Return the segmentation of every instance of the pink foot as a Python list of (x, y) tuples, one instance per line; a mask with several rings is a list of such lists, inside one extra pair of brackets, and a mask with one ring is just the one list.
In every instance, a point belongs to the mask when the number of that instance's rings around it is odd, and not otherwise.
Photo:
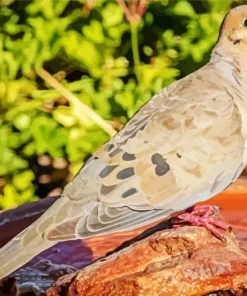
[(219, 207), (215, 206), (212, 206), (206, 205), (204, 206), (198, 206), (191, 208), (190, 208), (184, 213), (180, 215), (174, 219), (175, 227), (179, 226), (179, 224), (186, 222), (188, 222), (195, 226), (202, 226), (209, 230), (210, 232), (223, 241), (225, 241), (224, 235), (219, 231), (216, 227), (226, 230), (232, 231), (231, 227), (230, 227), (221, 221), (211, 217), (209, 216), (212, 214), (219, 211)]

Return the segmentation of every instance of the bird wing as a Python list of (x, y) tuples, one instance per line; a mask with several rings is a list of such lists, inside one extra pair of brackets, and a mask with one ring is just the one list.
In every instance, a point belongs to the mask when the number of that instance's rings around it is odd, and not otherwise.
[[(241, 133), (241, 117), (232, 97), (227, 91), (227, 83), (222, 78), (219, 86), (215, 72), (207, 67), (194, 73), (164, 89), (139, 110), (122, 130), (113, 138), (94, 154), (90, 161), (66, 187), (62, 194), (74, 202), (63, 207), (64, 209), (55, 214), (56, 219), (61, 216), (60, 226), (53, 230), (53, 238), (56, 239), (58, 233), (65, 235), (65, 228), (72, 225), (76, 236), (80, 237), (124, 230), (146, 224), (163, 216), (168, 216), (177, 211), (183, 210), (197, 202), (210, 198), (227, 187), (241, 171), (244, 138)], [(72, 206), (71, 215), (64, 215)], [(52, 237), (50, 231), (48, 238)]]
[[(218, 177), (229, 182), (232, 166), (239, 167), (242, 157), (244, 141), (241, 131), (241, 120), (238, 108), (234, 104), (233, 99), (223, 87), (217, 83), (216, 77), (212, 77), (212, 81), (208, 81), (212, 73), (204, 73), (200, 70), (164, 89), (141, 109), (130, 121), (123, 130), (98, 151), (94, 154), (106, 163), (101, 170), (98, 177), (100, 185), (99, 198), (104, 205), (111, 207), (127, 206), (136, 210), (165, 209), (180, 210), (185, 200), (191, 205), (196, 201), (194, 196), (198, 195), (204, 187), (209, 189)], [(207, 198), (211, 197), (214, 192), (207, 192)]]

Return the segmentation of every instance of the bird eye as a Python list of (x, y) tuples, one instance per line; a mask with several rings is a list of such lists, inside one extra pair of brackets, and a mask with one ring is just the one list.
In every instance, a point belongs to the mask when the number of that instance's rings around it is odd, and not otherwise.
[(242, 23), (245, 29), (246, 28), (247, 30), (247, 19), (246, 17), (243, 21), (243, 23)]

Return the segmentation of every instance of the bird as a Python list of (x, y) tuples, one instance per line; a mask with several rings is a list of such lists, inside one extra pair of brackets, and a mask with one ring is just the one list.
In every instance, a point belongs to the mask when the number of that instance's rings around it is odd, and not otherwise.
[[(0, 278), (5, 277), (26, 263), (42, 251), (62, 241), (84, 239), (89, 237), (133, 229), (163, 219), (175, 216), (181, 221), (189, 222), (206, 227), (218, 237), (222, 236), (216, 228), (227, 229), (221, 222), (213, 219), (209, 215), (215, 208), (207, 206), (187, 212), (185, 210), (199, 202), (204, 201), (221, 192), (237, 179), (247, 163), (247, 5), (242, 5), (230, 10), (223, 20), (216, 44), (212, 50), (209, 62), (198, 70), (164, 88), (139, 109), (123, 128), (112, 138), (94, 153), (77, 174), (65, 187), (59, 199), (39, 218), (0, 249)], [(195, 214), (202, 211), (206, 212), (200, 218)]]

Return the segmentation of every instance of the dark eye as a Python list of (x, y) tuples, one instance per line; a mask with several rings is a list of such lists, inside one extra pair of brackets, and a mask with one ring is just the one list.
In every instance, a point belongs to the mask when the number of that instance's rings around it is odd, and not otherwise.
[(247, 29), (247, 19), (246, 17), (243, 21), (243, 23), (242, 23), (245, 28)]

